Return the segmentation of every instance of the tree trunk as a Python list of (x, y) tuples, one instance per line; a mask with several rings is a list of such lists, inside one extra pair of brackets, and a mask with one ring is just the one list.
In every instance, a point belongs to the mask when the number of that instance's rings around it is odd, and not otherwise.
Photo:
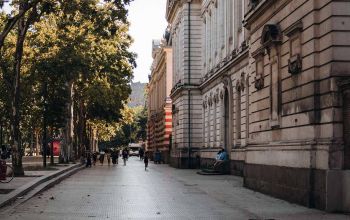
[(67, 119), (65, 127), (64, 136), (65, 136), (64, 153), (64, 162), (68, 163), (70, 161), (74, 161), (73, 148), (74, 119), (74, 114), (73, 116), (74, 111), (73, 106), (73, 97), (74, 93), (73, 89), (74, 87), (73, 80), (70, 80), (68, 84), (68, 93), (69, 97), (67, 105)]
[(73, 97), (74, 93), (73, 89), (74, 87), (73, 80), (70, 80), (67, 87), (68, 91), (69, 100), (66, 106), (66, 111), (67, 119), (63, 133), (64, 138), (64, 142), (62, 148), (62, 159), (64, 163), (68, 163), (70, 160), (71, 162), (75, 161), (74, 156), (73, 142), (74, 126), (74, 120)]
[(23, 52), (23, 47), (25, 38), (26, 30), (24, 16), (18, 20), (18, 31), (17, 38), (15, 55), (14, 72), (13, 74), (14, 76), (12, 88), (11, 113), (11, 135), (12, 157), (12, 163), (15, 175), (20, 176), (24, 175), (24, 172), (22, 162), (20, 133), (20, 113), (19, 109), (20, 97), (20, 81), (21, 63)]
[[(73, 121), (74, 125), (73, 129), (74, 133), (73, 138), (73, 151), (74, 159), (77, 160), (78, 158), (78, 154), (79, 138), (79, 122), (78, 111), (76, 110), (73, 113)], [(78, 107), (73, 103), (76, 108), (75, 109), (78, 109)]]
[(39, 142), (39, 131), (37, 130), (36, 129), (34, 133), (35, 135), (35, 144), (36, 156), (40, 155), (39, 154), (39, 147), (40, 149)]
[(30, 133), (30, 156), (33, 156), (34, 148), (34, 140), (35, 136), (34, 138), (35, 134), (35, 131), (34, 133), (35, 129), (33, 127), (32, 130)]
[(81, 100), (78, 100), (78, 105), (79, 105), (78, 109), (79, 109), (77, 116), (77, 126), (78, 124), (77, 131), (77, 145), (78, 149), (77, 154), (78, 158), (82, 158), (81, 157), (83, 154), (84, 143), (83, 138), (83, 110), (82, 108), (83, 104)]
[[(37, 5), (41, 0), (35, 0), (28, 4), (29, 3), (22, 3), (20, 4), (19, 13), (16, 15), (8, 19), (6, 25), (5, 25), (3, 30), (0, 34), (0, 52), (4, 44), (6, 38), (12, 29), (13, 29), (17, 22), (22, 22), (19, 20), (23, 20), (23, 18), (28, 11), (32, 8), (36, 7)], [(0, 58), (1, 60), (1, 55)]]
[(0, 128), (0, 147), (2, 147), (3, 143), (3, 126), (1, 121)]
[(54, 164), (54, 151), (53, 153), (54, 149), (53, 144), (54, 131), (52, 127), (50, 129), (50, 141), (51, 139), (50, 144), (50, 165), (53, 166)]

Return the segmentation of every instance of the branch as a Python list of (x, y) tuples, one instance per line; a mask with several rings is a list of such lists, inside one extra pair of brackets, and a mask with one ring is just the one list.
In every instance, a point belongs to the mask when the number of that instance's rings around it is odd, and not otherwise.
[(27, 3), (19, 12), (18, 14), (8, 19), (3, 31), (0, 34), (0, 52), (4, 44), (4, 42), (7, 36), (14, 27), (20, 18), (24, 16), (28, 11), (42, 1), (43, 0), (34, 0), (30, 3)]

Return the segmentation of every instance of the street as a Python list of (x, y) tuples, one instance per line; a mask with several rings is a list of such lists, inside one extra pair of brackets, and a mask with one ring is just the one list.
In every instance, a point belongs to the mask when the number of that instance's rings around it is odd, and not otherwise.
[(341, 220), (350, 219), (348, 215), (329, 214), (321, 211), (310, 209), (280, 200), (246, 189), (242, 187), (242, 178), (229, 175), (221, 176), (205, 176), (197, 175), (195, 170), (181, 170), (172, 168), (167, 165), (156, 165), (151, 162), (148, 171), (144, 171), (144, 164), (135, 157), (131, 157), (124, 167), (120, 159), (118, 166), (98, 165), (81, 171), (41, 194), (37, 195), (25, 203), (3, 208), (1, 211), (1, 219), (115, 219), (236, 219), (240, 220), (247, 219), (296, 219), (300, 220), (321, 219), (332, 219)]

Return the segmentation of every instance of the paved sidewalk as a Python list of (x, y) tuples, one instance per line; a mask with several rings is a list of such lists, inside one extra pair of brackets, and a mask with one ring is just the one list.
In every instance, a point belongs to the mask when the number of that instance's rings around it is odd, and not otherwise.
[(180, 170), (171, 168), (166, 165), (156, 165), (151, 162), (149, 171), (144, 171), (143, 163), (135, 158), (130, 158), (126, 167), (120, 164), (116, 166), (99, 165), (90, 169), (85, 169), (50, 189), (20, 205), (0, 210), (1, 219), (31, 219), (35, 220), (46, 219), (143, 219), (204, 219), (221, 219), (236, 220), (263, 219), (288, 220), (296, 219), (301, 220), (350, 220), (350, 216), (339, 214), (331, 214), (293, 204), (246, 189), (242, 187), (242, 178), (231, 176), (203, 176), (195, 174), (196, 170)]
[(56, 164), (53, 166), (48, 166), (46, 170), (38, 167), (42, 167), (42, 163), (34, 162), (29, 162), (24, 164), (25, 176), (23, 177), (15, 177), (11, 182), (7, 183), (0, 183), (0, 207), (7, 205), (17, 199), (23, 199), (23, 196), (41, 184), (46, 184), (44, 183), (60, 176), (64, 177), (63, 173), (64, 174), (80, 167), (80, 164)]

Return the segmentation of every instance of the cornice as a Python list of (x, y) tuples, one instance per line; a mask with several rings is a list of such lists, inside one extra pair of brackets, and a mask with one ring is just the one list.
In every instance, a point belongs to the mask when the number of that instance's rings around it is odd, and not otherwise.
[(168, 0), (167, 3), (166, 14), (166, 18), (169, 23), (172, 23), (172, 21), (177, 10), (179, 8), (184, 4), (182, 3), (191, 2), (191, 0)]
[(166, 70), (166, 58), (169, 52), (171, 52), (171, 47), (167, 46), (161, 46), (160, 50), (158, 51), (154, 60), (151, 66), (151, 78), (150, 82), (151, 84), (154, 80), (159, 78), (161, 76), (157, 76), (160, 75), (156, 73), (160, 72), (163, 69), (165, 68)]
[[(253, 22), (257, 20), (267, 9), (269, 9), (272, 4), (276, 2), (276, 0), (256, 0), (254, 4), (252, 3), (251, 2), (250, 7), (248, 11), (245, 15), (244, 22), (243, 20), (244, 27), (250, 30), (250, 28)], [(250, 1), (252, 2), (252, 0)]]
[(199, 85), (194, 84), (190, 85), (184, 84), (178, 84), (180, 85), (175, 85), (171, 92), (170, 97), (172, 100), (183, 91), (190, 90), (199, 90)]

